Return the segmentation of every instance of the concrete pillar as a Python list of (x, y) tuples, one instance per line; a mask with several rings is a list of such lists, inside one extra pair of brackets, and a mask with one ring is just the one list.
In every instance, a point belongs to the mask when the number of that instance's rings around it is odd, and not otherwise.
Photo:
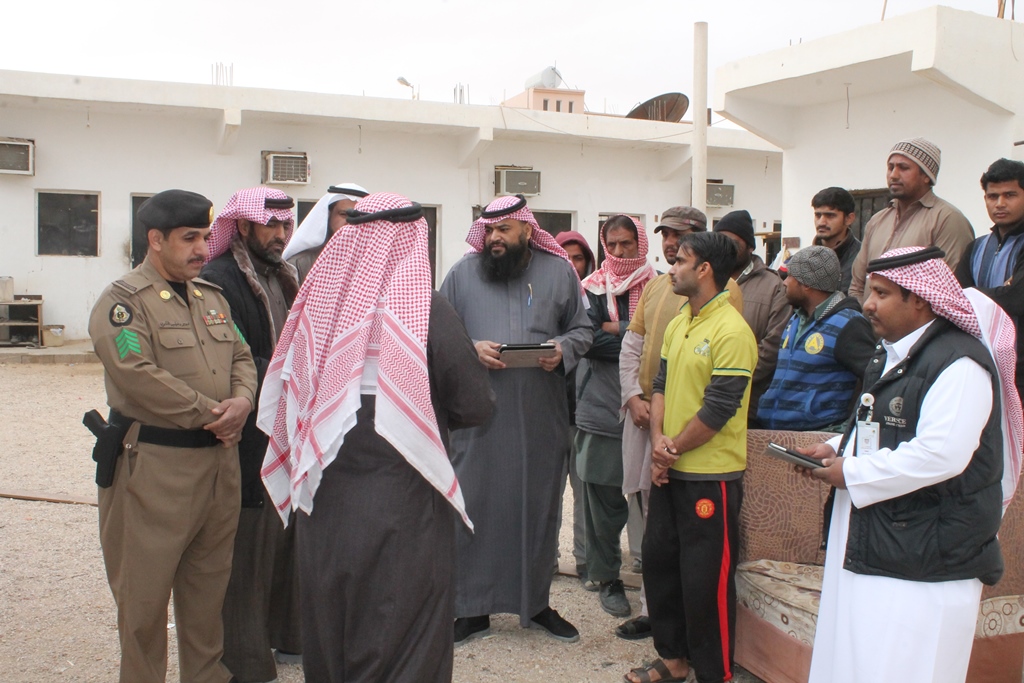
[(694, 63), (692, 117), (694, 126), (692, 147), (691, 206), (706, 213), (707, 153), (707, 127), (708, 39), (708, 22), (695, 22), (694, 27)]

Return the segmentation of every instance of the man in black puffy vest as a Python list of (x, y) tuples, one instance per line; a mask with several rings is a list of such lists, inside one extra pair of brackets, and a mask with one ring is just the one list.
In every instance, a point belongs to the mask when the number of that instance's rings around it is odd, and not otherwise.
[(802, 451), (821, 460), (824, 467), (811, 472), (835, 487), (821, 600), (809, 683), (864, 681), (962, 681), (966, 678), (983, 584), (993, 585), (1003, 573), (1003, 561), (996, 535), (1019, 474), (1022, 430), (1021, 406), (1014, 385), (1014, 331), (1007, 315), (979, 291), (962, 291), (938, 247), (896, 249), (869, 263), (869, 295), (863, 311), (881, 340), (865, 374), (860, 407), (842, 436)]

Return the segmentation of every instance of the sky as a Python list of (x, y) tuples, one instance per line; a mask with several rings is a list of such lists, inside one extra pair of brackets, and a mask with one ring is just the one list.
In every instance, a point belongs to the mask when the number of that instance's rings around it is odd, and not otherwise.
[(693, 22), (706, 21), (709, 26), (709, 106), (713, 104), (714, 69), (735, 60), (880, 21), (884, 7), (886, 19), (940, 4), (995, 17), (998, 0), (659, 0), (502, 0), (336, 0), (246, 0), (5, 0), (3, 8), (5, 27), (0, 69), (209, 84), (214, 63), (232, 65), (234, 86), (254, 87), (408, 99), (414, 91), (396, 82), (400, 76), (410, 81), (420, 99), (452, 103), (456, 85), (465, 85), (470, 104), (496, 104), (523, 91), (527, 78), (555, 65), (569, 87), (585, 90), (587, 110), (622, 115), (640, 102), (666, 92), (678, 91), (693, 96)]

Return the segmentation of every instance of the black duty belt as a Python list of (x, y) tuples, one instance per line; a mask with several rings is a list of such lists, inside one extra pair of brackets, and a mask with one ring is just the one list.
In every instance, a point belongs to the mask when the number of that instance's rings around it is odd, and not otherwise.
[[(203, 429), (179, 429), (165, 428), (141, 424), (138, 437), (139, 442), (169, 447), (186, 448), (206, 448), (215, 446), (221, 443), (213, 432)], [(108, 422), (127, 430), (135, 421), (111, 408)]]

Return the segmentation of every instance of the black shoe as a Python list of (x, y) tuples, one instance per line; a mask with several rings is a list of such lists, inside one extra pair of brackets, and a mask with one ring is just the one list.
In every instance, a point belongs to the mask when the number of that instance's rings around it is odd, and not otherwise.
[(579, 641), (579, 632), (573, 625), (559, 615), (556, 611), (549, 607), (547, 607), (532, 618), (529, 627), (546, 631), (548, 635), (557, 640), (569, 643), (573, 643)]
[(482, 616), (457, 618), (454, 623), (454, 642), (456, 646), (474, 639), (487, 636), (490, 632), (490, 626), (489, 615)]
[(633, 619), (628, 620), (617, 627), (614, 632), (617, 637), (628, 640), (638, 640), (647, 638), (652, 636), (652, 627), (648, 616), (640, 616)]
[(274, 651), (274, 656), (277, 663), (291, 665), (296, 665), (301, 666), (302, 662), (302, 657), (301, 653), (295, 653), (278, 649)]
[(624, 592), (623, 582), (618, 579), (601, 583), (599, 597), (602, 609), (613, 616), (620, 617), (628, 617), (631, 613), (631, 608)]

